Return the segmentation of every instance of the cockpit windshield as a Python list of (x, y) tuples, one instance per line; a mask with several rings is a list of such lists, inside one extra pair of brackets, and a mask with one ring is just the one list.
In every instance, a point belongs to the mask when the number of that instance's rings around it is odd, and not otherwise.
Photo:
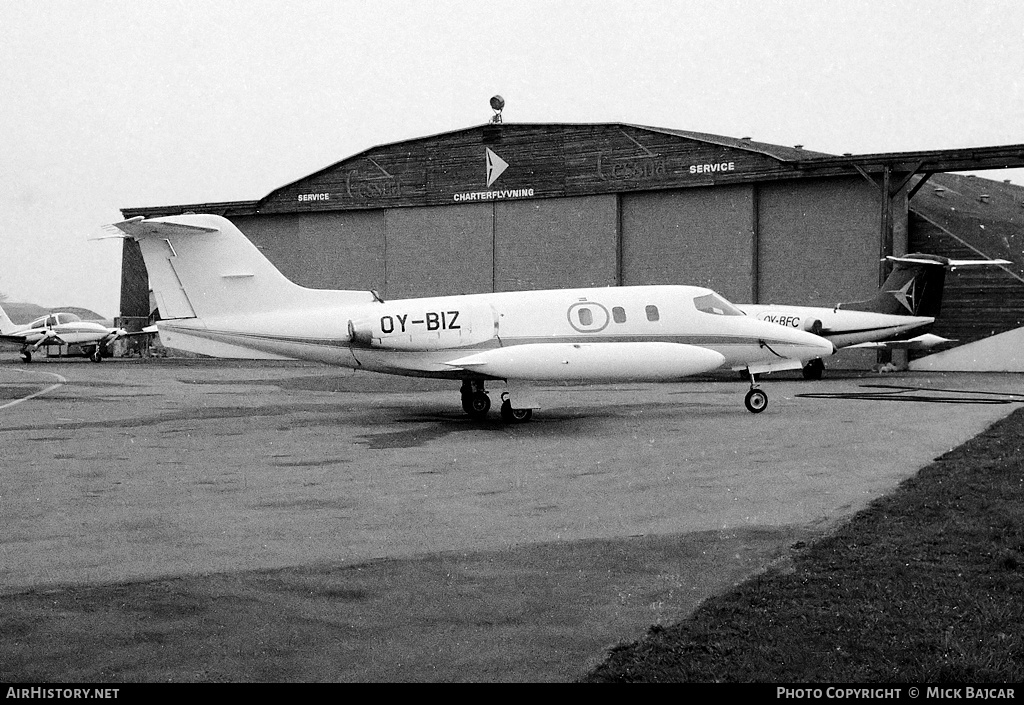
[(730, 316), (742, 316), (746, 314), (717, 294), (711, 293), (694, 298), (694, 304), (698, 311), (715, 315)]
[(81, 321), (81, 318), (76, 314), (64, 312), (52, 314), (36, 319), (28, 326), (32, 329), (50, 328), (57, 325)]

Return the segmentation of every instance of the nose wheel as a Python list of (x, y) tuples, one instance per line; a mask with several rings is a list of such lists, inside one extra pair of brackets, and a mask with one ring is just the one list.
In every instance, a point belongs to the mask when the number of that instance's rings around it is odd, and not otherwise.
[(745, 397), (744, 402), (748, 411), (755, 414), (764, 411), (768, 405), (768, 396), (764, 391), (757, 387), (753, 373), (748, 372), (750, 379), (750, 388)]
[(768, 405), (768, 398), (766, 393), (761, 390), (756, 388), (751, 388), (745, 396), (745, 407), (752, 413), (761, 413)]

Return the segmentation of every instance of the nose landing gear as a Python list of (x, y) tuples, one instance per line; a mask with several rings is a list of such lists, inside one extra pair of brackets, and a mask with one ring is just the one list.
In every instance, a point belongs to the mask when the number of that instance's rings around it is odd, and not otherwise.
[(756, 386), (754, 374), (748, 371), (750, 382), (750, 388), (745, 397), (744, 402), (747, 410), (753, 413), (759, 413), (765, 410), (768, 405), (768, 397), (766, 393)]

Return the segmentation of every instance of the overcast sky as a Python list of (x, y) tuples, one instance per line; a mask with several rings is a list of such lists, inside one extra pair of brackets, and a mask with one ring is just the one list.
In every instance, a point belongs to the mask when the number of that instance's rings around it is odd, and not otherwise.
[[(119, 313), (120, 241), (90, 241), (102, 225), (120, 220), (119, 208), (260, 198), (276, 188), (373, 146), (480, 125), (492, 117), (487, 99), (498, 93), (506, 99), (504, 122), (623, 122), (713, 133), (840, 154), (1024, 144), (1024, 3), (1017, 0), (955, 1), (606, 1), (517, 0), (511, 3), (387, 0), (313, 2), (257, 0), (88, 2), (0, 1), (0, 292), (17, 301), (88, 307), (110, 318)], [(983, 172), (980, 176), (1024, 184), (1024, 170)]]

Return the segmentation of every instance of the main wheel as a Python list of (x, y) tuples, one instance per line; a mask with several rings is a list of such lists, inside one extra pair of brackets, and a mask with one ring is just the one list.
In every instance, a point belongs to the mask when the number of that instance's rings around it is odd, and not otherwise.
[(532, 417), (532, 409), (513, 409), (510, 402), (507, 400), (502, 403), (500, 411), (502, 419), (509, 423), (523, 423), (529, 421)]
[(482, 418), (488, 413), (491, 403), (488, 395), (484, 392), (470, 392), (462, 395), (462, 403), (464, 411), (470, 416), (474, 418)]
[(745, 407), (752, 413), (761, 413), (768, 405), (768, 398), (766, 393), (759, 389), (750, 389), (745, 398)]
[(26, 350), (20, 353), (21, 360), (26, 363), (30, 363), (32, 359), (31, 352)]
[(89, 357), (93, 362), (98, 363), (102, 361), (102, 357), (100, 348), (98, 345), (92, 352)]
[(825, 366), (823, 361), (819, 358), (809, 361), (802, 369), (803, 378), (807, 380), (821, 380)]

